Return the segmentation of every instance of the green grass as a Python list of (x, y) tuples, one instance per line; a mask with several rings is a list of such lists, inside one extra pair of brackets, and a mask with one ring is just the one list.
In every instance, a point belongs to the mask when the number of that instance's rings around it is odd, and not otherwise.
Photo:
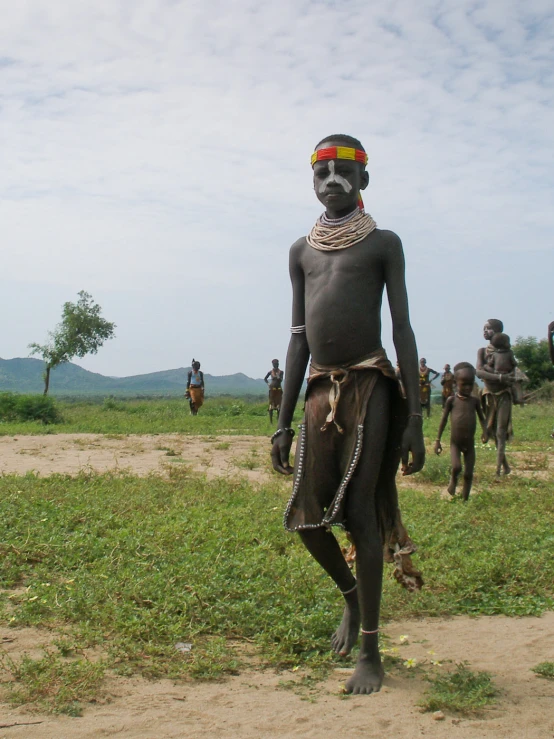
[(554, 680), (554, 662), (550, 661), (545, 661), (535, 666), (532, 670), (535, 674), (541, 677)]
[(498, 693), (490, 674), (486, 672), (473, 672), (464, 664), (459, 664), (452, 672), (445, 674), (429, 677), (430, 686), (419, 705), (426, 711), (444, 711), (464, 715), (476, 715), (482, 712), (484, 708), (494, 704)]
[[(111, 435), (176, 433), (210, 435), (225, 434), (271, 435), (276, 426), (269, 423), (266, 402), (251, 402), (230, 398), (215, 397), (207, 400), (196, 418), (190, 415), (188, 402), (181, 398), (158, 400), (117, 400), (109, 398), (102, 403), (91, 400), (75, 402), (56, 400), (56, 407), (62, 419), (60, 423), (45, 425), (39, 421), (0, 421), (0, 435), (56, 434), (61, 433), (94, 433)], [(300, 407), (295, 417), (297, 422), (301, 416)]]
[(97, 693), (104, 677), (105, 668), (101, 662), (94, 663), (85, 659), (66, 661), (57, 652), (49, 651), (41, 659), (33, 659), (26, 655), (18, 662), (0, 655), (0, 666), (11, 678), (7, 683), (7, 696), (10, 703), (15, 706), (31, 704), (47, 712), (62, 713), (75, 717), (82, 714), (83, 702), (92, 699)]
[[(188, 468), (174, 468), (170, 480), (155, 476), (143, 479), (122, 475), (0, 477), (0, 582), (4, 588), (16, 589), (3, 613), (6, 623), (70, 630), (85, 646), (100, 645), (121, 665), (152, 676), (192, 674), (211, 676), (234, 670), (240, 655), (222, 647), (227, 639), (252, 640), (265, 663), (283, 666), (328, 661), (328, 638), (340, 615), (340, 599), (328, 578), (308, 556), (298, 539), (282, 531), (281, 517), (290, 486), (280, 481), (257, 490), (240, 480), (207, 480), (190, 474)], [(468, 503), (443, 501), (413, 490), (402, 491), (403, 516), (421, 552), (416, 558), (427, 583), (422, 592), (411, 596), (393, 581), (389, 568), (385, 580), (383, 611), (384, 619), (461, 614), (537, 615), (553, 606), (552, 516), (554, 493), (549, 483), (519, 481), (483, 492)], [(184, 657), (173, 649), (177, 641), (193, 642), (192, 657)]]
[[(209, 480), (192, 472), (188, 464), (174, 464), (167, 479), (156, 474), (143, 479), (126, 474), (82, 474), (77, 477), (0, 476), (0, 623), (13, 626), (33, 626), (54, 631), (58, 638), (43, 657), (15, 662), (2, 658), (4, 688), (15, 702), (35, 703), (55, 711), (79, 712), (79, 703), (98, 690), (105, 670), (156, 677), (211, 679), (234, 673), (255, 656), (256, 664), (302, 668), (309, 673), (301, 688), (310, 694), (313, 680), (339, 660), (329, 653), (329, 637), (341, 616), (341, 599), (328, 577), (309, 556), (297, 537), (284, 533), (281, 516), (290, 492), (290, 481), (275, 475), (269, 483), (257, 488), (238, 478)], [(537, 615), (554, 607), (553, 517), (554, 490), (543, 461), (550, 453), (551, 417), (540, 407), (517, 409), (521, 431), (513, 468), (530, 469), (530, 477), (507, 477), (500, 485), (494, 482), (494, 448), (477, 448), (477, 483), (480, 491), (465, 504), (458, 499), (443, 501), (438, 492), (448, 476), (449, 454), (430, 458), (425, 472), (415, 477), (413, 487), (400, 490), (403, 518), (419, 550), (414, 562), (422, 569), (426, 587), (412, 595), (398, 587), (386, 565), (382, 613), (384, 621), (426, 616), (477, 615)], [(91, 405), (79, 423), (86, 424), (120, 419), (119, 435), (132, 421), (143, 426), (156, 418), (165, 432), (171, 420), (170, 410), (191, 425), (184, 433), (204, 433), (207, 441), (217, 441), (211, 423), (228, 424), (227, 433), (247, 433), (234, 424), (269, 425), (264, 416), (237, 414), (190, 417), (179, 401), (143, 403), (137, 402), (118, 410)], [(242, 461), (246, 469), (269, 465), (267, 459), (248, 454)], [(428, 445), (435, 436), (439, 413), (425, 423)], [(103, 658), (93, 664), (77, 656), (94, 647)], [(464, 690), (481, 681), (460, 669), (453, 675), (468, 676)], [(175, 649), (176, 642), (191, 642), (192, 650), (184, 654)], [(474, 710), (480, 695), (478, 689), (468, 710)]]

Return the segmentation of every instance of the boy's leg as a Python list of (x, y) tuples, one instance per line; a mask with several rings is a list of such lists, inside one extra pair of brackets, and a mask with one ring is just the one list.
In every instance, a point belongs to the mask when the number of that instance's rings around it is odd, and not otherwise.
[(383, 551), (375, 507), (375, 491), (381, 468), (388, 432), (390, 413), (390, 389), (388, 381), (379, 375), (369, 401), (364, 428), (363, 448), (356, 472), (348, 488), (346, 508), (347, 525), (356, 549), (357, 590), (361, 616), (362, 636), (359, 658), (354, 675), (348, 680), (346, 686), (347, 692), (358, 694), (374, 692), (380, 690), (383, 674), (378, 647), (378, 633), (383, 567)]
[(451, 476), (448, 488), (447, 487), (448, 492), (451, 496), (455, 496), (457, 481), (462, 469), (461, 455), (459, 447), (455, 444), (451, 443), (450, 449), (451, 457)]
[(508, 426), (511, 413), (511, 398), (508, 401), (504, 400), (500, 405), (498, 409), (496, 434), (497, 444), (497, 463), (496, 474), (500, 475), (502, 468), (505, 474), (509, 474), (511, 470), (508, 464), (505, 453), (506, 447)]
[(475, 462), (476, 455), (474, 446), (464, 453), (464, 463), (463, 484), (462, 497), (464, 501), (467, 501), (469, 497), (472, 485)]
[(323, 528), (318, 528), (299, 532), (302, 541), (310, 553), (335, 582), (345, 599), (345, 608), (342, 621), (339, 627), (332, 637), (332, 649), (342, 656), (348, 655), (357, 641), (360, 627), (360, 613), (356, 583), (353, 573), (347, 563), (337, 540), (331, 532)]

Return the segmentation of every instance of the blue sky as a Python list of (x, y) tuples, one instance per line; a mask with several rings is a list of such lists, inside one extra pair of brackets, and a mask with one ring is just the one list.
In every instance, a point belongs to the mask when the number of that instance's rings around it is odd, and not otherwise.
[[(379, 226), (398, 232), (405, 246), (412, 321), (420, 353), (432, 367), (474, 360), (486, 318), (500, 317), (508, 334), (544, 336), (553, 317), (554, 233), (554, 11), (551, 0), (422, 1), (401, 0), (377, 3), (282, 0), (278, 3), (141, 0), (140, 4), (110, 0), (68, 2), (35, 0), (8, 5), (0, 31), (0, 123), (2, 264), (0, 270), (0, 357), (27, 356), (30, 341), (42, 342), (59, 319), (62, 304), (83, 289), (91, 293), (117, 327), (117, 338), (80, 364), (103, 374), (127, 375), (187, 365), (194, 355), (212, 375), (242, 371), (254, 377), (265, 374), (273, 357), (285, 358), (290, 320), (288, 247), (310, 229), (321, 210), (312, 190), (309, 156), (316, 142), (333, 131), (360, 137), (369, 153), (370, 184), (363, 200)], [(383, 325), (383, 342), (394, 358), (386, 300)]]

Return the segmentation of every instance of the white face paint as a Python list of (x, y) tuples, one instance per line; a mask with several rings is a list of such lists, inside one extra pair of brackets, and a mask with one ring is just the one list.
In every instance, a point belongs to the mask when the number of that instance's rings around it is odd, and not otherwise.
[(352, 190), (352, 185), (345, 178), (338, 174), (335, 174), (335, 163), (332, 159), (328, 162), (329, 174), (321, 183), (319, 187), (319, 192), (322, 193), (326, 190), (328, 184), (332, 182), (340, 185), (347, 194)]

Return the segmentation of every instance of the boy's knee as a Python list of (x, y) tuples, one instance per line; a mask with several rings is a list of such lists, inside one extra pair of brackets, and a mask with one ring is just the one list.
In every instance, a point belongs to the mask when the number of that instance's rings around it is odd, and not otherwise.
[(458, 476), (461, 472), (462, 470), (462, 466), (461, 464), (457, 464), (452, 466), (452, 473), (454, 476)]
[(355, 520), (348, 520), (348, 531), (357, 550), (361, 547), (373, 547), (376, 541), (379, 549), (381, 548), (379, 532), (376, 520), (364, 517), (360, 517)]

